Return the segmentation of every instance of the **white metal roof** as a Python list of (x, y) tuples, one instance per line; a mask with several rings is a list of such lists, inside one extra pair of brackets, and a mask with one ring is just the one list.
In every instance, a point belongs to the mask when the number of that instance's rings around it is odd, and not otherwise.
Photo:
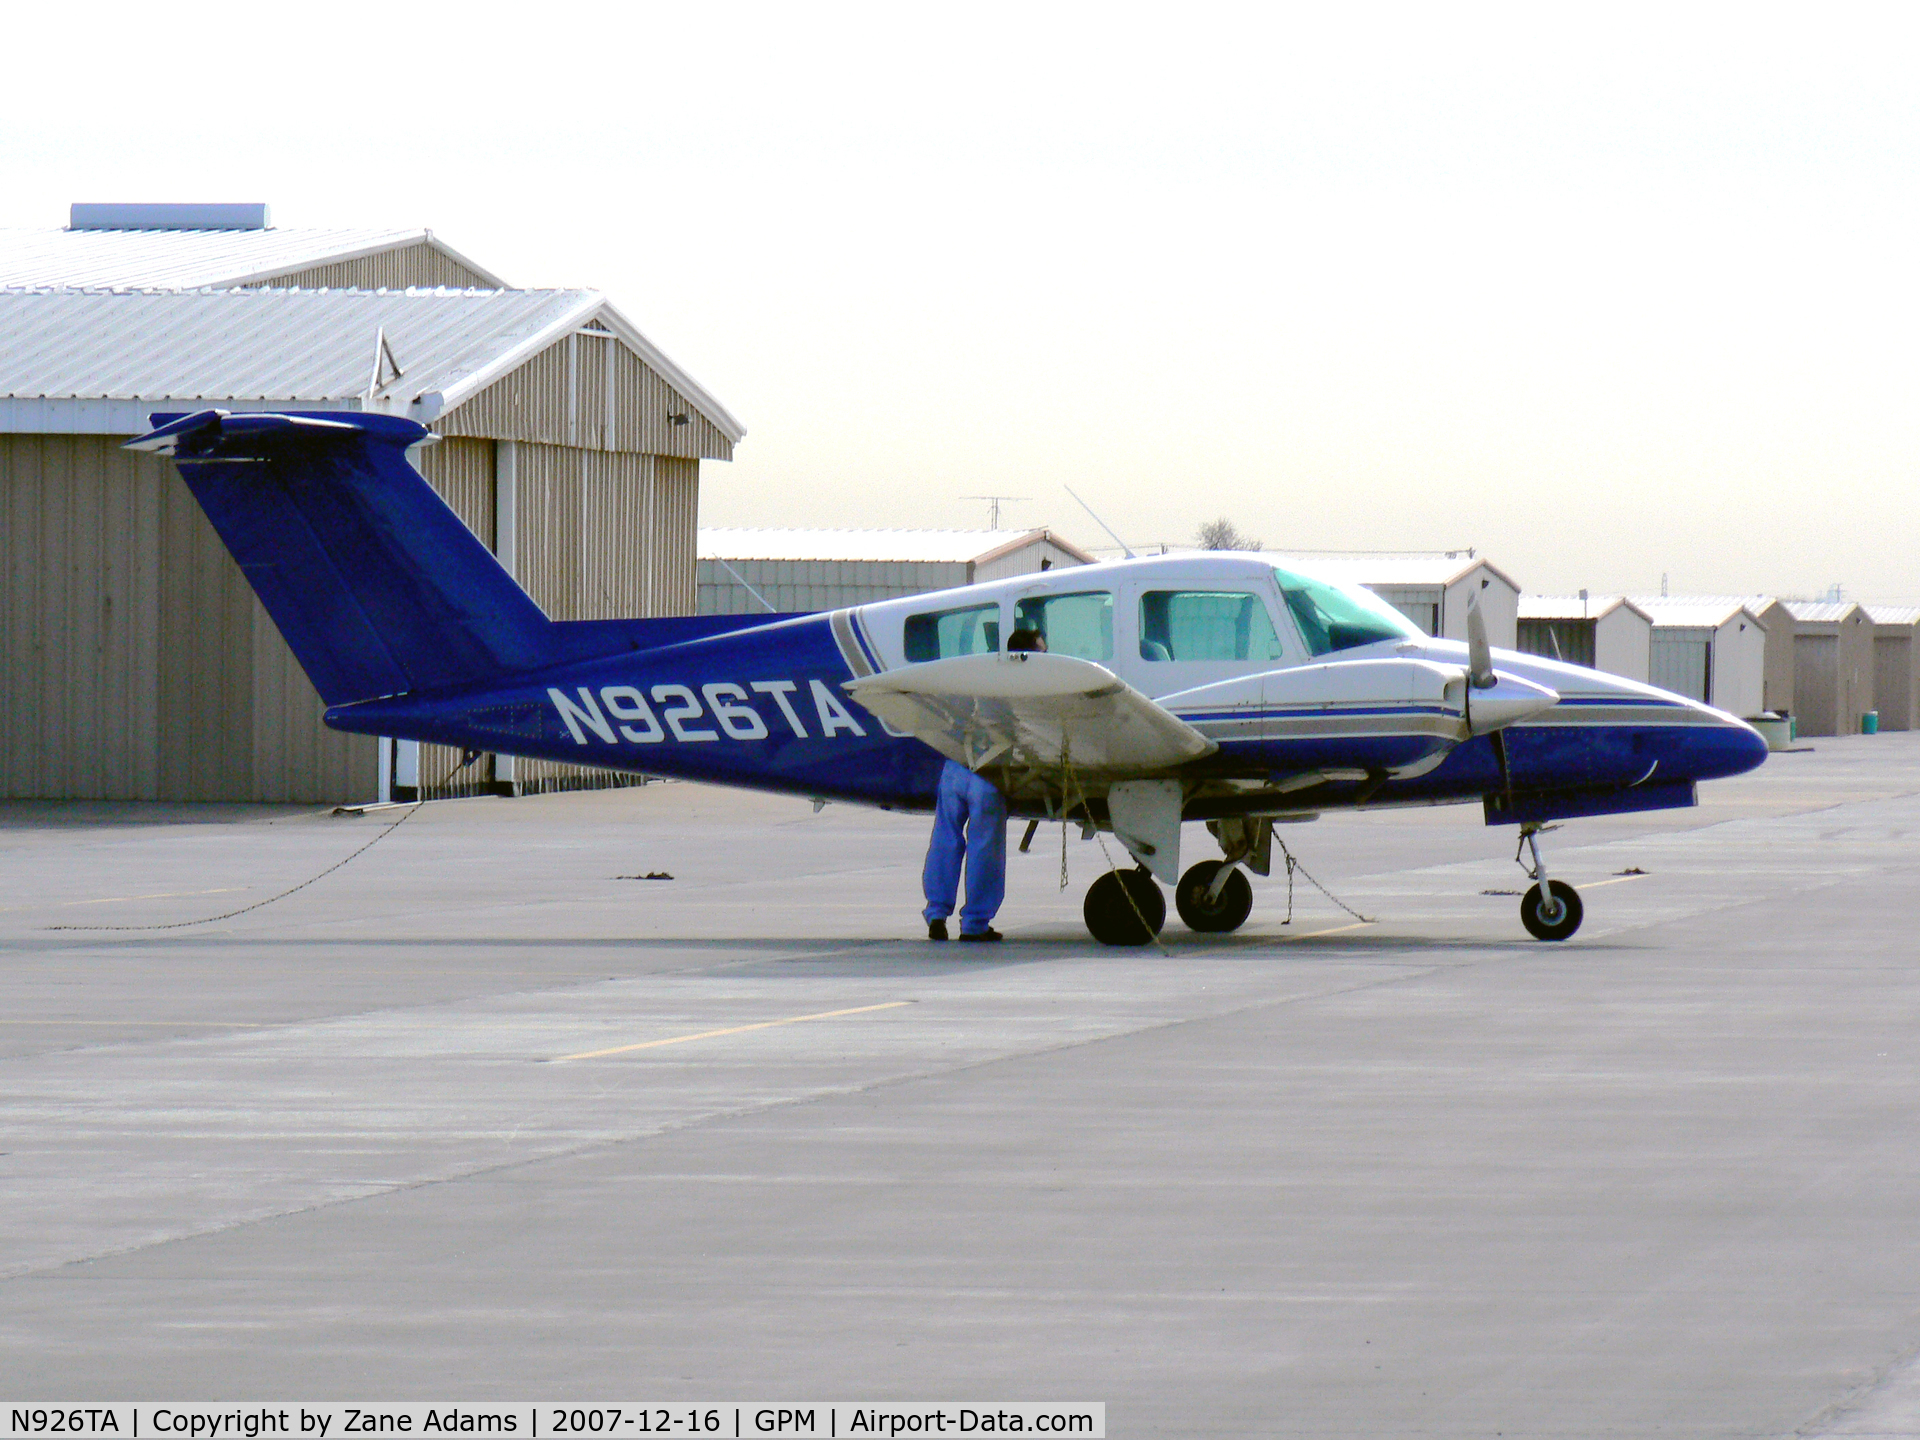
[(1510, 575), (1469, 550), (1435, 552), (1377, 553), (1361, 552), (1261, 552), (1277, 563), (1295, 562), (1333, 578), (1369, 586), (1449, 586), (1482, 566), (1516, 591), (1520, 588)]
[(1857, 608), (1863, 608), (1853, 601), (1810, 601), (1788, 600), (1783, 602), (1796, 622), (1811, 623), (1834, 623), (1844, 619)]
[(1623, 595), (1590, 595), (1585, 601), (1578, 595), (1545, 595), (1523, 594), (1518, 599), (1517, 618), (1521, 620), (1549, 620), (1600, 619), (1622, 606), (1650, 622), (1651, 617), (1644, 608)]
[(1681, 597), (1635, 596), (1629, 598), (1647, 614), (1657, 628), (1717, 628), (1742, 613), (1762, 629), (1766, 628), (1754, 612), (1755, 604), (1750, 598), (1701, 596)]
[[(239, 402), (244, 409), (293, 402), (319, 408), (375, 409), (430, 422), (592, 318), (623, 339), (735, 442), (745, 433), (723, 407), (662, 355), (594, 290), (307, 290), (272, 288), (209, 291), (0, 291), (0, 431), (51, 433), (139, 433), (147, 406), (159, 402)], [(378, 341), (382, 333), (401, 374), (374, 387)]]
[(0, 228), (0, 288), (192, 289), (237, 286), (425, 242), (499, 288), (506, 283), (420, 228), (310, 228), (208, 231)]
[(1864, 608), (1875, 625), (1896, 625), (1903, 626), (1920, 625), (1920, 606), (1902, 605), (1865, 605)]
[(858, 530), (715, 528), (698, 531), (697, 554), (702, 559), (797, 561), (838, 561), (965, 564), (1028, 543), (1048, 541), (1072, 553), (1080, 553), (1043, 528), (1028, 530)]

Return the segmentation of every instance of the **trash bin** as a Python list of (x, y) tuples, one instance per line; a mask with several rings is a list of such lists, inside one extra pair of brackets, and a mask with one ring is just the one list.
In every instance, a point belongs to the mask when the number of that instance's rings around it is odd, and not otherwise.
[(1865, 735), (1872, 735), (1877, 734), (1879, 726), (1879, 717), (1877, 711), (1865, 711), (1861, 718), (1861, 733)]
[(1748, 721), (1766, 741), (1770, 752), (1786, 751), (1791, 742), (1791, 722), (1787, 717), (1771, 712), (1764, 712)]

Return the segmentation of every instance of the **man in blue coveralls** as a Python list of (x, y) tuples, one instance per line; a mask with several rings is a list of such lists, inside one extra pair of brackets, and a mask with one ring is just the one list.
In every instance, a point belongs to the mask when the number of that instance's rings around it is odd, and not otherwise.
[[(960, 913), (960, 942), (998, 942), (1004, 938), (990, 923), (1005, 898), (1006, 807), (1004, 798), (989, 780), (948, 759), (939, 779), (933, 831), (923, 871), (923, 889), (927, 902), (924, 912), (930, 941), (948, 940), (947, 918), (954, 910), (963, 858), (967, 877), (967, 901)], [(1045, 651), (1045, 639), (1036, 629), (1016, 629), (1008, 638), (1007, 651)]]
[(948, 940), (947, 917), (953, 913), (964, 855), (968, 898), (961, 910), (959, 939), (964, 942), (998, 942), (1004, 937), (989, 924), (1005, 898), (1006, 807), (1004, 799), (991, 781), (948, 759), (939, 779), (932, 837), (923, 872), (923, 889), (927, 902), (924, 912), (930, 940)]

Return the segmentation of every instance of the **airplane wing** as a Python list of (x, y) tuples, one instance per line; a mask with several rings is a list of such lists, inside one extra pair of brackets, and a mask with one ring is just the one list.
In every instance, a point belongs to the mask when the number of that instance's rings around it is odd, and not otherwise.
[(1098, 664), (1068, 656), (1017, 652), (966, 656), (914, 664), (857, 679), (844, 686), (852, 698), (890, 726), (924, 741), (943, 755), (976, 769), (999, 759), (1051, 768), (1068, 761), (1078, 770), (1138, 772), (1170, 769), (1213, 752), (1218, 745)]

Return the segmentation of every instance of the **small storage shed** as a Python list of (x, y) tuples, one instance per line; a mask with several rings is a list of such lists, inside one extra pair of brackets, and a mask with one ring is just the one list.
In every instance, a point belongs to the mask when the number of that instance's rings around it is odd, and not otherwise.
[(1649, 680), (1652, 616), (1625, 596), (1552, 596), (1520, 595), (1518, 602), (1517, 650), (1566, 661), (1643, 682)]
[(1755, 713), (1770, 711), (1786, 715), (1794, 710), (1794, 620), (1782, 601), (1772, 595), (1691, 595), (1675, 596), (1633, 595), (1628, 598), (1650, 612), (1658, 606), (1687, 606), (1714, 609), (1744, 608), (1766, 631), (1765, 656), (1760, 707)]
[(1414, 621), (1426, 634), (1465, 641), (1468, 597), (1478, 594), (1491, 645), (1516, 649), (1520, 586), (1507, 574), (1469, 549), (1452, 551), (1413, 553), (1318, 552), (1273, 552), (1270, 557), (1277, 563), (1296, 563), (1336, 579), (1365, 586)]
[(1874, 708), (1875, 660), (1875, 627), (1863, 606), (1847, 601), (1787, 601), (1783, 603), (1794, 623), (1794, 709), (1800, 735), (1823, 736), (1860, 733), (1864, 713)]
[(1092, 561), (1091, 555), (1047, 529), (1007, 531), (714, 529), (701, 530), (698, 538), (697, 613), (818, 612)]
[(1920, 728), (1920, 666), (1916, 666), (1916, 649), (1920, 644), (1920, 606), (1865, 606), (1874, 634), (1874, 708), (1877, 712), (1880, 730), (1907, 730)]
[(1763, 710), (1767, 630), (1741, 601), (1648, 597), (1634, 601), (1651, 617), (1648, 681), (1653, 685), (1697, 699), (1741, 717), (1756, 716)]

